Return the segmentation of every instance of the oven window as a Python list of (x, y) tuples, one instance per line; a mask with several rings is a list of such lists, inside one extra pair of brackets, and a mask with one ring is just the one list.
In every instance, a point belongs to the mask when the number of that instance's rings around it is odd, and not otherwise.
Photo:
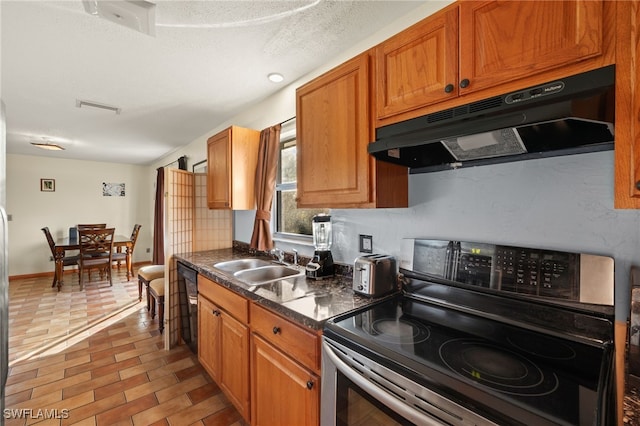
[(336, 407), (336, 426), (376, 426), (415, 425), (388, 408), (372, 397), (338, 371), (337, 378)]

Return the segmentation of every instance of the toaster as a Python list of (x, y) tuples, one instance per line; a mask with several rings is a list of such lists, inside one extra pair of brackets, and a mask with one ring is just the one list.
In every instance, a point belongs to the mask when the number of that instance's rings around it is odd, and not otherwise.
[(397, 289), (396, 280), (397, 273), (396, 266), (396, 261), (394, 257), (388, 255), (376, 254), (371, 254), (358, 257), (355, 261), (353, 276), (353, 288), (354, 292), (367, 296), (374, 297), (380, 296), (391, 292)]

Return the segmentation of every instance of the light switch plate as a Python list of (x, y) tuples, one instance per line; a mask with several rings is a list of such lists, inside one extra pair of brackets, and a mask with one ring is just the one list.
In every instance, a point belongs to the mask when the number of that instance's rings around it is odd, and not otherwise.
[(359, 236), (360, 246), (360, 252), (367, 253), (371, 253), (373, 252), (372, 247), (373, 246), (372, 241), (372, 236), (370, 235), (364, 235), (360, 234)]

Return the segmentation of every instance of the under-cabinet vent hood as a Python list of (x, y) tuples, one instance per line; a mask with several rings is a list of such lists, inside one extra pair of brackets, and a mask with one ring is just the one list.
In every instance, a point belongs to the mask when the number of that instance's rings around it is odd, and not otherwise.
[(376, 129), (376, 140), (369, 145), (368, 151), (378, 159), (410, 167), (416, 173), (461, 167), (613, 149), (615, 97), (614, 89), (615, 65), (606, 67), (446, 110)]

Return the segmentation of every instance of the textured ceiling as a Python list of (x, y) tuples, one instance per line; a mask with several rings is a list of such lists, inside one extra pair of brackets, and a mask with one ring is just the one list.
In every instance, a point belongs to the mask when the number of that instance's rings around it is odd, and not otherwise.
[[(148, 164), (180, 146), (188, 144), (250, 105), (276, 92), (289, 83), (321, 66), (341, 52), (426, 2), (405, 1), (156, 1), (156, 37), (149, 36), (86, 13), (81, 1), (2, 1), (0, 5), (1, 23), (1, 96), (7, 109), (7, 153), (137, 164)], [(90, 108), (76, 108), (77, 98), (122, 108), (121, 114)], [(30, 141), (57, 141), (66, 151), (48, 153), (33, 147)], [(286, 80), (278, 85), (266, 80), (266, 74), (276, 71), (283, 74)]]

